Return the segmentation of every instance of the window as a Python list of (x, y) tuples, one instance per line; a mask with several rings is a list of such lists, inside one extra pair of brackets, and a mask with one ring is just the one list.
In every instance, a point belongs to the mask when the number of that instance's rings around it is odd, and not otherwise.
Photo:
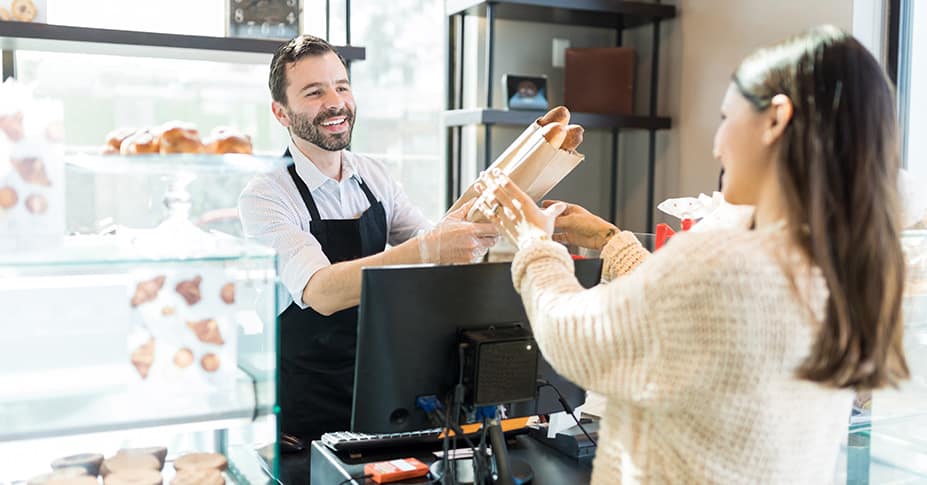
[[(270, 54), (263, 65), (60, 53), (17, 51), (17, 77), (36, 84), (37, 95), (58, 98), (64, 103), (67, 144), (84, 147), (101, 145), (106, 132), (115, 127), (148, 126), (175, 119), (193, 122), (205, 132), (219, 125), (236, 126), (253, 136), (256, 152), (281, 153), (288, 137), (270, 113), (267, 79)], [(352, 149), (382, 160), (404, 187), (412, 201), (434, 220), (442, 215), (444, 206), (444, 169), (440, 121), (444, 93), (443, 70), (443, 2), (439, 0), (397, 0), (393, 2), (354, 0), (351, 6), (351, 44), (367, 47), (367, 59), (353, 64), (352, 75), (358, 106), (358, 119)], [(215, 36), (224, 36), (226, 0), (161, 0), (155, 3), (147, 0), (48, 0), (48, 23), (90, 27)], [(325, 37), (324, 0), (303, 0), (303, 32)], [(331, 2), (330, 39), (334, 44), (345, 44), (345, 2)], [(229, 204), (234, 204), (234, 197), (227, 197)]]
[(902, 0), (900, 36), (899, 83), (900, 112), (904, 131), (904, 155), (907, 168), (917, 180), (927, 180), (927, 138), (922, 134), (927, 133), (927, 71), (927, 3), (920, 1)]

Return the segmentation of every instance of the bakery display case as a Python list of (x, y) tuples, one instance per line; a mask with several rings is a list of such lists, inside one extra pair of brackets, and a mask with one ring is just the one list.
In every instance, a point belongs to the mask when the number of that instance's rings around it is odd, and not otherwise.
[(871, 396), (862, 396), (857, 399), (844, 456), (846, 460), (846, 484), (878, 483), (883, 484), (927, 483), (927, 230), (908, 230), (903, 233), (902, 242), (907, 262), (907, 277), (903, 306), (905, 324), (904, 347), (911, 378), (896, 389), (886, 389), (873, 392)]
[[(285, 167), (286, 159), (238, 154), (228, 155), (189, 154), (136, 156), (71, 154), (65, 155), (65, 206), (67, 235), (55, 244), (0, 252), (0, 423), (0, 484), (52, 473), (52, 463), (70, 463), (102, 455), (103, 467), (137, 467), (140, 459), (124, 457), (139, 450), (164, 449), (162, 483), (198, 483), (199, 478), (186, 478), (174, 469), (187, 462), (210, 464), (227, 483), (270, 483), (276, 472), (276, 361), (277, 335), (276, 256), (272, 250), (202, 223), (202, 214), (221, 209), (234, 211), (236, 197), (253, 174)], [(213, 474), (200, 483), (219, 483)]]

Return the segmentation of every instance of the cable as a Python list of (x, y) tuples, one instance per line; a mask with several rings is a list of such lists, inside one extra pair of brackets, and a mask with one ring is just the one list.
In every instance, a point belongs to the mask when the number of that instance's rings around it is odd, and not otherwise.
[(349, 477), (338, 483), (338, 485), (345, 485), (353, 481), (364, 480), (368, 478), (373, 478), (374, 475), (370, 474), (365, 475), (353, 477)]
[(556, 393), (559, 401), (564, 411), (572, 417), (576, 424), (593, 445), (597, 447), (597, 443), (582, 425), (580, 421), (576, 417), (573, 409), (566, 400), (556, 386), (548, 381), (542, 379), (538, 379), (538, 387), (551, 387)]

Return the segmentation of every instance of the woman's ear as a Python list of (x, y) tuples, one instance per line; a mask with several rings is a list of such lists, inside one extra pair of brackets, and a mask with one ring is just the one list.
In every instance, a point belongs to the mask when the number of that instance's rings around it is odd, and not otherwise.
[(794, 110), (793, 105), (789, 97), (783, 94), (777, 94), (772, 98), (769, 110), (770, 110), (769, 122), (763, 135), (763, 142), (768, 145), (771, 145), (780, 139), (785, 130), (792, 118)]

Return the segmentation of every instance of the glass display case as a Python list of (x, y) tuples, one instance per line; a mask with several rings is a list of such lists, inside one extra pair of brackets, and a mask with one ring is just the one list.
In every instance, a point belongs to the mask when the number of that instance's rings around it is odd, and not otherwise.
[(217, 210), (229, 222), (238, 222), (235, 201), (252, 174), (283, 168), (288, 160), (246, 155), (161, 155), (127, 157), (72, 154), (66, 157), (66, 206), (68, 235), (57, 246), (0, 252), (0, 480), (2, 485), (52, 471), (49, 464), (58, 457), (92, 452), (111, 457), (121, 449), (158, 446), (168, 450), (162, 481), (171, 483), (174, 459), (190, 452), (219, 452), (228, 458), (227, 483), (272, 483), (276, 472), (276, 388), (277, 311), (275, 254), (272, 250), (210, 227)]
[(850, 423), (850, 430), (845, 451), (847, 484), (910, 484), (927, 482), (927, 230), (908, 230), (903, 233), (902, 244), (907, 259), (907, 279), (903, 303), (905, 325), (904, 336), (904, 347), (911, 378), (896, 389), (886, 389), (873, 392), (871, 398), (864, 396), (857, 399), (857, 405)]

